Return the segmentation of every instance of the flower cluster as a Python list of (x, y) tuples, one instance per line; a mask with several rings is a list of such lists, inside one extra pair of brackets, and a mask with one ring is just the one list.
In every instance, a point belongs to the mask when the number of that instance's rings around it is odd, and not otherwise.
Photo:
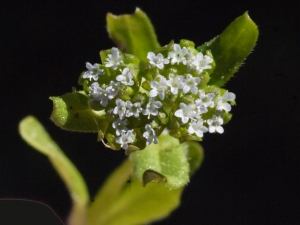
[(138, 60), (135, 56), (121, 53), (117, 48), (101, 52), (102, 64), (94, 64), (86, 63), (87, 71), (81, 75), (81, 81), (92, 102), (99, 104), (100, 110), (104, 110), (106, 114), (107, 128), (103, 129), (108, 143), (115, 148), (131, 149), (141, 149), (152, 143), (159, 143), (157, 138), (164, 129), (168, 129), (171, 135), (181, 140), (201, 140), (204, 133), (224, 133), (222, 125), (229, 121), (230, 117), (231, 104), (234, 104), (235, 95), (227, 90), (208, 85), (209, 77), (216, 65), (210, 52), (197, 52), (192, 42), (185, 40), (177, 44), (172, 43), (153, 52), (147, 53), (148, 67), (140, 69)]

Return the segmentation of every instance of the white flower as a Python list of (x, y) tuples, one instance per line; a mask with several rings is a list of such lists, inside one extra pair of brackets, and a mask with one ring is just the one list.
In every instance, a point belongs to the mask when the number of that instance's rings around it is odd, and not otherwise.
[(118, 93), (119, 91), (119, 87), (120, 83), (118, 82), (111, 81), (109, 86), (105, 89), (103, 89), (100, 87), (98, 82), (95, 82), (90, 85), (90, 96), (92, 97), (93, 101), (100, 101), (100, 104), (105, 107), (106, 106), (107, 106), (109, 100), (113, 99)]
[(234, 95), (236, 94), (226, 91), (223, 96), (221, 96), (216, 99), (217, 105), (216, 110), (219, 111), (223, 110), (227, 112), (229, 112), (231, 109), (231, 105), (226, 101), (234, 101), (236, 96)]
[(200, 77), (194, 77), (190, 74), (188, 74), (187, 73), (186, 78), (184, 81), (183, 93), (186, 93), (190, 91), (194, 94), (196, 94), (198, 92), (198, 88), (197, 86), (200, 82), (201, 81)]
[(154, 101), (154, 98), (150, 98), (148, 104), (146, 105), (146, 109), (144, 109), (143, 114), (144, 115), (148, 115), (148, 120), (150, 117), (150, 115), (154, 115), (154, 116), (158, 115), (158, 110), (156, 109), (159, 109), (162, 105), (163, 104), (159, 101)]
[(175, 51), (170, 51), (168, 54), (168, 59), (169, 57), (171, 59), (171, 63), (172, 65), (176, 63), (185, 62), (186, 58), (185, 60), (185, 56), (188, 52), (188, 49), (184, 47), (182, 49), (181, 46), (178, 44), (174, 44), (173, 48), (174, 50)]
[(194, 69), (199, 73), (201, 73), (203, 70), (212, 68), (211, 64), (210, 66), (209, 64), (213, 62), (213, 59), (209, 56), (205, 55), (204, 57), (201, 52), (196, 55), (192, 64), (193, 69)]
[(93, 100), (94, 101), (100, 101), (100, 104), (105, 107), (106, 105), (107, 107), (108, 101), (108, 95), (105, 89), (104, 91), (99, 85), (98, 82), (95, 82), (90, 85), (90, 93), (89, 93)]
[(119, 115), (119, 117), (121, 120), (125, 117), (126, 111), (126, 106), (124, 101), (118, 98), (116, 101), (116, 106), (113, 111), (114, 114)]
[(186, 65), (187, 65), (187, 71), (189, 71), (194, 67), (193, 62), (194, 64), (195, 56), (191, 53), (187, 53), (185, 56), (185, 60), (183, 60), (183, 64)]
[(130, 68), (126, 68), (124, 69), (122, 70), (124, 71), (120, 70), (122, 73), (122, 74), (117, 76), (116, 79), (116, 80), (121, 82), (122, 83), (126, 85), (132, 86), (134, 83), (133, 79), (132, 81), (133, 76), (129, 69)]
[(222, 126), (221, 126), (223, 123), (223, 119), (221, 117), (214, 115), (213, 114), (212, 119), (207, 119), (207, 123), (209, 126), (209, 132), (212, 133), (217, 132), (221, 134), (225, 131), (224, 130)]
[(236, 97), (234, 93), (226, 91), (222, 97), (223, 100), (228, 101), (234, 101)]
[(137, 119), (139, 116), (139, 115), (143, 110), (141, 106), (140, 102), (137, 102), (133, 104), (129, 101), (126, 101), (127, 112), (126, 113), (126, 117), (130, 117), (134, 115)]
[(128, 123), (129, 122), (125, 119), (126, 120), (121, 120), (119, 117), (118, 120), (117, 120), (112, 123), (112, 127), (116, 130), (116, 133), (119, 137), (124, 130), (126, 132), (128, 130), (126, 126)]
[(207, 132), (208, 130), (208, 128), (203, 125), (203, 121), (204, 120), (200, 119), (197, 121), (191, 121), (190, 125), (188, 129), (188, 133), (190, 134), (194, 134), (194, 133), (199, 137), (203, 137), (203, 133)]
[(107, 62), (105, 62), (105, 66), (108, 67), (112, 67), (115, 71), (122, 62), (122, 56), (119, 55), (119, 50), (117, 48), (113, 47), (111, 51), (112, 54), (108, 54), (107, 58)]
[(203, 103), (201, 99), (196, 99), (195, 102), (195, 106), (194, 110), (196, 114), (196, 118), (200, 117), (201, 115), (202, 114), (207, 112), (208, 110), (204, 103)]
[(180, 76), (173, 76), (175, 75), (170, 73), (169, 76), (169, 80), (166, 81), (166, 85), (168, 85), (171, 89), (171, 93), (175, 95), (176, 94), (178, 93), (178, 90), (183, 88), (184, 84), (184, 80), (183, 76), (179, 75)]
[(168, 86), (167, 86), (165, 77), (164, 77), (160, 75), (156, 76), (160, 78), (160, 80), (159, 82), (155, 81), (151, 81), (151, 88), (153, 88), (150, 92), (150, 97), (156, 97), (158, 95), (161, 100), (164, 100), (165, 94), (166, 89), (167, 91)]
[(149, 60), (149, 62), (150, 64), (155, 66), (160, 69), (163, 69), (164, 65), (164, 64), (168, 64), (169, 63), (169, 59), (162, 57), (164, 56), (160, 53), (159, 52), (156, 56), (153, 52), (148, 52), (147, 57)]
[(104, 75), (104, 71), (99, 68), (99, 64), (96, 63), (93, 65), (88, 62), (86, 62), (86, 68), (89, 70), (87, 71), (83, 74), (83, 78), (94, 79), (94, 81), (97, 81), (98, 80), (98, 76), (100, 75)]
[(199, 93), (199, 99), (202, 101), (204, 106), (207, 107), (213, 108), (214, 107), (214, 103), (213, 99), (215, 96), (215, 94), (214, 93), (210, 93), (206, 94), (205, 93), (203, 90), (199, 90), (198, 95)]
[(143, 137), (147, 139), (146, 144), (146, 145), (150, 145), (152, 142), (156, 144), (158, 143), (158, 138), (157, 140), (156, 134), (153, 128), (148, 124), (147, 123), (145, 127), (146, 131), (143, 133)]
[(195, 110), (195, 105), (193, 104), (186, 105), (185, 103), (180, 103), (180, 109), (177, 110), (174, 114), (175, 116), (180, 118), (182, 119), (182, 123), (185, 124), (190, 120), (188, 119), (192, 119), (196, 117), (197, 116), (195, 111), (194, 108)]
[(109, 86), (106, 88), (106, 92), (110, 101), (112, 99), (118, 94), (120, 87), (119, 88), (120, 83), (118, 82), (111, 81)]
[(133, 130), (129, 130), (127, 131), (123, 130), (121, 133), (121, 136), (116, 138), (115, 140), (116, 142), (117, 143), (121, 145), (121, 149), (122, 148), (126, 150), (128, 148), (128, 144), (130, 143), (134, 143), (133, 142), (135, 138), (135, 134), (136, 135)]

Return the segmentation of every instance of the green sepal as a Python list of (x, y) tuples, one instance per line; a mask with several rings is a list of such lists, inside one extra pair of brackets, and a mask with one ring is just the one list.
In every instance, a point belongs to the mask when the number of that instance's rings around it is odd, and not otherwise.
[(232, 114), (230, 113), (224, 112), (221, 116), (223, 120), (223, 123), (224, 125), (228, 123), (232, 118)]
[(216, 86), (212, 85), (208, 85), (210, 86), (206, 86), (204, 89), (204, 90), (206, 94), (209, 93), (214, 93), (215, 95), (219, 95), (220, 93), (220, 88)]
[(90, 84), (89, 80), (85, 79), (83, 79), (78, 82), (82, 82), (83, 90), (86, 94), (88, 94), (90, 90)]
[(129, 145), (125, 152), (127, 156), (128, 155), (131, 153), (145, 148), (146, 146), (145, 138), (143, 136), (143, 131), (142, 133), (141, 128), (134, 128), (134, 133), (135, 131), (136, 137), (134, 143)]
[(208, 85), (215, 85), (219, 87), (223, 86), (234, 74), (238, 69), (253, 49), (256, 43), (258, 36), (258, 29), (255, 23), (251, 19), (246, 11), (243, 15), (235, 19), (219, 36), (197, 48), (197, 50), (203, 52), (207, 50), (211, 50), (213, 56), (216, 64), (216, 68), (210, 76), (211, 78)]
[(150, 92), (151, 91), (151, 87), (149, 81), (144, 81), (142, 84), (142, 89), (143, 87), (146, 91)]
[(78, 80), (78, 84), (81, 85), (85, 85), (83, 84), (89, 80), (83, 78), (83, 74), (86, 72), (84, 70), (80, 75), (79, 79)]
[(147, 53), (151, 51), (155, 51), (156, 48), (160, 47), (153, 27), (150, 20), (144, 12), (138, 8), (136, 8), (135, 12), (130, 15), (126, 14), (117, 16), (110, 13), (108, 13), (106, 17), (107, 25), (107, 30), (110, 37), (117, 45), (120, 50), (124, 52), (132, 54), (138, 57), (143, 63), (147, 63)]
[[(211, 51), (210, 50), (206, 50), (205, 54), (204, 52), (203, 54), (208, 56), (212, 58), (213, 60), (214, 61), (210, 64), (212, 68), (211, 69), (207, 69), (202, 72), (205, 72), (209, 74), (209, 75), (212, 74), (216, 66), (216, 61), (215, 63), (214, 57)], [(208, 79), (207, 83), (209, 81)]]
[(168, 115), (164, 109), (165, 108), (161, 108), (157, 117), (154, 118), (154, 120), (158, 119), (159, 121), (159, 125), (164, 126), (165, 129), (165, 125), (168, 123), (169, 119)]
[(208, 81), (209, 83), (210, 77), (210, 76), (208, 72), (207, 71), (203, 71), (201, 75), (201, 81), (199, 87), (199, 89), (204, 89), (207, 85)]
[(107, 130), (109, 126), (109, 123), (107, 122), (103, 122), (102, 125), (101, 129), (98, 130), (98, 136), (97, 141), (103, 141), (103, 140), (105, 137), (106, 132), (107, 134)]
[(173, 49), (174, 41), (175, 40), (171, 40), (170, 43), (164, 46), (157, 48), (155, 52), (156, 54), (160, 53), (164, 56), (166, 56), (164, 57), (168, 56), (168, 52), (172, 50)]
[(68, 93), (58, 97), (50, 97), (53, 103), (53, 110), (51, 115), (51, 119), (56, 125), (65, 130), (83, 132), (96, 132), (103, 127), (103, 123), (105, 123), (105, 110), (98, 111), (92, 110), (89, 105), (90, 100), (88, 96), (82, 91), (78, 92)]
[(134, 55), (132, 54), (124, 54), (123, 56), (123, 60), (124, 64), (129, 65), (131, 64), (138, 68), (140, 61), (140, 59)]
[(191, 49), (193, 50), (192, 53), (195, 52), (195, 43), (192, 41), (185, 39), (181, 39), (179, 43), (181, 47), (186, 47), (187, 49)]
[(171, 111), (169, 115), (169, 119), (168, 121), (167, 128), (170, 130), (177, 130), (180, 126), (180, 124), (176, 118), (173, 112)]
[(189, 134), (188, 131), (188, 126), (186, 125), (182, 125), (180, 128), (172, 130), (169, 130), (169, 134), (173, 137), (179, 140), (179, 143), (183, 143), (189, 141), (202, 141), (203, 139), (195, 134)]

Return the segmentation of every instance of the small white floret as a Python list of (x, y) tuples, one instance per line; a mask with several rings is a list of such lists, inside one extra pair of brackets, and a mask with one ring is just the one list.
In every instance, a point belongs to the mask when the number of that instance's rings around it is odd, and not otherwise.
[(119, 117), (121, 120), (125, 117), (126, 111), (126, 106), (124, 101), (118, 98), (116, 101), (116, 106), (113, 111), (114, 114), (119, 115)]
[(121, 120), (119, 117), (117, 120), (112, 123), (112, 127), (116, 130), (116, 133), (119, 137), (121, 135), (124, 130), (126, 132), (128, 130), (126, 126), (128, 125), (128, 121), (125, 119), (126, 120)]
[(109, 100), (113, 99), (118, 93), (120, 89), (120, 83), (118, 82), (111, 81), (109, 86), (106, 88), (106, 92), (108, 96)]
[(156, 144), (158, 143), (158, 138), (157, 140), (156, 134), (153, 128), (148, 124), (147, 123), (145, 127), (146, 131), (143, 133), (143, 137), (147, 139), (146, 144), (146, 145), (150, 145), (152, 142)]
[(93, 79), (95, 81), (97, 81), (100, 75), (104, 75), (104, 71), (103, 70), (99, 68), (99, 64), (96, 63), (93, 65), (88, 62), (86, 62), (86, 68), (89, 70), (87, 71), (83, 74), (83, 78), (86, 78), (90, 80)]
[(148, 60), (149, 58), (149, 63), (154, 66), (155, 66), (160, 69), (163, 69), (164, 68), (164, 64), (168, 64), (169, 63), (169, 59), (162, 57), (164, 56), (160, 53), (159, 52), (156, 56), (153, 52), (149, 52), (147, 55)]
[(169, 52), (168, 54), (168, 58), (171, 59), (171, 63), (172, 65), (176, 63), (179, 64), (181, 62), (185, 62), (186, 60), (185, 56), (188, 52), (188, 49), (184, 47), (182, 49), (181, 46), (178, 44), (174, 44), (173, 48), (174, 50)]
[(175, 116), (181, 118), (183, 124), (185, 124), (191, 119), (195, 118), (197, 116), (195, 110), (195, 105), (193, 104), (186, 105), (185, 103), (180, 103), (180, 109), (176, 110), (174, 114)]
[(133, 79), (132, 81), (133, 76), (129, 69), (130, 68), (124, 68), (123, 71), (121, 69), (122, 74), (117, 76), (116, 79), (116, 80), (121, 82), (122, 84), (132, 86), (134, 83)]
[(213, 62), (213, 59), (209, 56), (205, 55), (204, 57), (201, 52), (197, 54), (194, 58), (194, 60), (192, 64), (192, 68), (196, 70), (198, 73), (202, 73), (204, 71), (202, 70), (210, 69), (213, 67), (209, 64)]
[(194, 134), (194, 133), (199, 137), (203, 137), (203, 133), (206, 133), (208, 130), (208, 128), (203, 125), (203, 121), (204, 120), (200, 119), (197, 121), (192, 120), (188, 129), (188, 133), (190, 134)]
[(200, 82), (201, 81), (200, 77), (194, 77), (190, 74), (188, 74), (187, 73), (186, 78), (184, 81), (183, 93), (188, 93), (190, 91), (194, 94), (196, 94), (198, 92), (198, 88), (197, 86)]
[(126, 106), (127, 110), (126, 113), (126, 117), (136, 116), (134, 117), (138, 118), (139, 116), (139, 115), (143, 110), (141, 106), (141, 103), (139, 102), (137, 102), (133, 104), (129, 101), (126, 101)]
[(171, 89), (171, 93), (175, 95), (176, 94), (177, 94), (179, 89), (183, 89), (184, 85), (185, 87), (184, 80), (184, 79), (182, 75), (177, 76), (171, 73), (169, 75), (169, 80), (166, 81), (166, 85), (170, 87)]
[(117, 48), (113, 47), (111, 51), (111, 54), (108, 54), (105, 64), (106, 67), (111, 67), (115, 70), (117, 69), (119, 65), (123, 63), (122, 57), (119, 53), (119, 50)]
[(231, 111), (231, 105), (227, 102), (230, 101), (234, 101), (236, 96), (234, 95), (236, 94), (226, 91), (223, 96), (218, 97), (216, 100), (216, 106), (217, 104), (216, 109), (218, 111), (222, 111), (223, 109), (226, 113), (227, 112)]
[(149, 98), (149, 100), (148, 104), (147, 104), (145, 109), (143, 111), (143, 115), (147, 115), (149, 119), (150, 118), (150, 114), (151, 115), (155, 116), (158, 115), (158, 111), (157, 109), (159, 109), (162, 105), (163, 104), (159, 101), (155, 101), (154, 98)]
[(108, 95), (106, 91), (99, 86), (98, 82), (95, 82), (90, 85), (90, 91), (89, 93), (92, 98), (93, 102), (94, 101), (100, 102), (101, 105), (105, 107), (108, 103)]
[(209, 125), (209, 129), (208, 127), (210, 133), (214, 133), (217, 132), (221, 134), (225, 131), (224, 130), (222, 126), (221, 126), (223, 123), (223, 119), (219, 116), (213, 115), (212, 118), (207, 120), (207, 124)]
[(128, 148), (128, 144), (131, 143), (133, 143), (134, 140), (136, 135), (133, 130), (129, 130), (125, 131), (123, 130), (121, 134), (121, 136), (117, 137), (115, 141), (116, 141), (116, 143), (120, 144), (122, 148), (126, 150)]
[(158, 95), (161, 100), (164, 100), (165, 94), (166, 89), (167, 91), (168, 86), (167, 86), (165, 77), (164, 77), (160, 75), (156, 76), (160, 78), (160, 79), (159, 83), (158, 81), (151, 81), (151, 85), (150, 83), (152, 90), (150, 92), (150, 97), (156, 97)]

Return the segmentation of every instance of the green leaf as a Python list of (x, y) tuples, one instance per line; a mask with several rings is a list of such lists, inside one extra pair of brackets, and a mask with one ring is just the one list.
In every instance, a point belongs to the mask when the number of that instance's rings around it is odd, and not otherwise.
[(98, 111), (91, 110), (89, 106), (89, 97), (83, 92), (75, 92), (71, 93), (68, 93), (59, 97), (49, 97), (53, 102), (53, 111), (51, 115), (51, 119), (55, 124), (63, 129), (71, 131), (88, 132), (98, 132), (99, 128), (104, 128), (106, 123), (104, 110)]
[(137, 7), (134, 14), (130, 15), (126, 14), (118, 16), (108, 13), (106, 18), (107, 22), (107, 29), (110, 37), (117, 45), (119, 49), (123, 51), (134, 55), (138, 57), (143, 62), (147, 62), (147, 54), (149, 51), (153, 51), (160, 46), (157, 40), (155, 32), (150, 20), (144, 12)]
[(180, 144), (178, 140), (168, 135), (162, 134), (159, 138), (159, 144), (152, 144), (148, 146), (143, 150), (131, 153), (130, 158), (134, 165), (134, 169), (133, 178), (141, 181), (145, 186), (149, 181), (157, 182), (161, 182), (165, 184), (168, 189), (176, 189), (186, 185), (189, 181), (189, 177), (201, 164), (203, 157), (203, 152), (200, 146), (196, 143), (188, 142)]
[(145, 187), (142, 187), (141, 183), (137, 181), (129, 179), (133, 169), (132, 163), (127, 159), (123, 164), (112, 173), (103, 186), (89, 207), (88, 216), (88, 225), (132, 225), (148, 223), (168, 216), (172, 211), (178, 207), (180, 203), (180, 199), (183, 189), (181, 188), (174, 190), (169, 190), (163, 183), (153, 183), (149, 184)]
[(190, 170), (190, 174), (188, 175), (192, 176), (197, 170), (201, 165), (203, 161), (204, 157), (204, 151), (201, 145), (197, 142), (194, 141), (190, 141), (185, 143), (188, 145), (187, 149), (187, 157), (189, 164)]
[[(182, 192), (184, 187), (171, 190), (163, 182), (164, 177), (160, 174), (150, 169), (145, 172), (150, 173), (154, 181), (160, 183), (149, 183), (143, 188), (141, 182), (135, 180), (135, 176), (132, 175), (133, 171), (139, 165), (133, 165), (131, 160), (126, 160), (122, 165), (113, 172), (102, 187), (89, 207), (88, 218), (89, 225), (128, 225), (149, 223), (168, 216), (171, 212), (179, 206)], [(203, 159), (203, 150), (197, 142), (187, 142), (185, 148), (181, 150), (186, 153), (185, 156), (189, 164), (190, 176), (198, 169)], [(164, 140), (160, 139), (161, 143), (160, 147), (166, 149), (172, 145), (179, 144), (172, 138), (170, 139), (168, 135), (164, 135)], [(137, 152), (131, 153), (131, 157)], [(146, 150), (141, 150), (139, 152), (143, 152)], [(148, 159), (142, 158), (143, 161)], [(156, 150), (152, 146), (152, 150)], [(169, 148), (168, 151), (173, 152)], [(174, 143), (169, 144), (170, 141)]]
[(160, 135), (158, 144), (152, 144), (148, 146), (143, 150), (131, 153), (130, 157), (133, 162), (135, 169), (133, 175), (134, 178), (143, 181), (144, 185), (146, 182), (144, 176), (145, 171), (152, 170), (160, 174), (165, 177), (164, 181), (166, 186), (171, 189), (175, 189), (183, 186), (188, 183), (189, 179), (189, 164), (187, 159), (185, 150), (187, 146), (184, 144), (180, 145), (178, 140), (168, 135)]
[(59, 147), (52, 139), (42, 126), (37, 119), (32, 116), (28, 116), (21, 121), (19, 125), (19, 131), (22, 138), (31, 146), (41, 153), (47, 156), (50, 161), (57, 172), (67, 187), (70, 193), (73, 203), (73, 208), (71, 214), (69, 218), (69, 224), (76, 225), (80, 225), (85, 224), (86, 216), (87, 204), (89, 201), (89, 197), (87, 188), (84, 179), (74, 165), (61, 150)]
[(253, 49), (256, 43), (258, 36), (258, 28), (254, 22), (252, 21), (247, 12), (246, 11), (243, 15), (235, 19), (219, 36), (207, 43), (197, 48), (198, 51), (204, 52), (207, 50), (211, 50), (213, 56), (216, 63), (216, 67), (213, 72), (210, 76), (211, 78), (208, 84), (211, 85), (215, 85), (219, 87), (223, 86), (233, 75), (238, 69)]

